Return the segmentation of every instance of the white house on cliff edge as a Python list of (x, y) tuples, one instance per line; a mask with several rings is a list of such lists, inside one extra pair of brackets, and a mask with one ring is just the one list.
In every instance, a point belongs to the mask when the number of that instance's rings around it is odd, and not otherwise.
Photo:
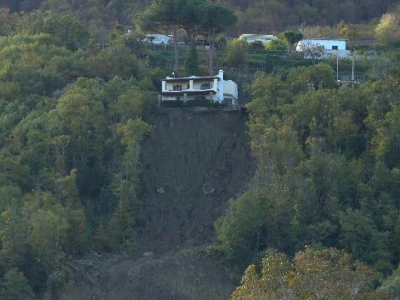
[(217, 76), (193, 76), (176, 78), (174, 77), (166, 77), (162, 82), (161, 101), (187, 101), (199, 99), (204, 99), (216, 102), (237, 105), (238, 97), (238, 87), (236, 83), (231, 80), (224, 80), (223, 70), (220, 70)]

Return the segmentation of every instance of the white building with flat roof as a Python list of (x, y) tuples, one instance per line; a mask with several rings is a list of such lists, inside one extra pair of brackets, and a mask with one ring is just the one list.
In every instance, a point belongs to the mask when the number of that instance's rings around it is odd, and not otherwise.
[(160, 34), (147, 34), (143, 41), (146, 42), (158, 45), (164, 44), (168, 44), (172, 42), (173, 38), (172, 36)]
[(296, 47), (296, 51), (300, 52), (304, 52), (308, 49), (316, 48), (320, 47), (323, 51), (321, 58), (328, 58), (332, 56), (338, 56), (341, 58), (346, 58), (350, 55), (351, 51), (347, 49), (347, 41), (339, 39), (304, 39), (299, 41)]
[(238, 87), (236, 83), (231, 80), (224, 80), (223, 74), (223, 70), (220, 70), (218, 74), (214, 76), (193, 76), (176, 78), (174, 77), (166, 77), (162, 82), (161, 101), (184, 101), (184, 102), (192, 100), (201, 99), (210, 100), (214, 102), (225, 103), (237, 105), (238, 99)]

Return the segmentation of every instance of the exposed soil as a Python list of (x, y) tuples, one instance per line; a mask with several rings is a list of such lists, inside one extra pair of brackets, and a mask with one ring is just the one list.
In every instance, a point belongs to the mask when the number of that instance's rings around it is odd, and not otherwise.
[(213, 225), (216, 219), (225, 213), (229, 200), (241, 194), (247, 189), (252, 176), (252, 162), (246, 132), (246, 116), (239, 113), (197, 108), (186, 109), (160, 108), (154, 118), (154, 129), (143, 145), (143, 160), (142, 191), (140, 196), (143, 203), (142, 212), (145, 222), (145, 227), (139, 238), (139, 249), (136, 257), (120, 257), (109, 258), (95, 264), (78, 264), (74, 266), (81, 279), (79, 283), (64, 295), (63, 299), (94, 299), (187, 300), (197, 300), (228, 299), (233, 287), (223, 268), (204, 254), (204, 246), (216, 239)]
[(149, 224), (140, 244), (145, 245), (147, 251), (164, 252), (178, 246), (198, 245), (211, 240), (214, 235), (213, 224), (216, 219), (223, 214), (229, 199), (243, 193), (247, 188), (251, 174), (251, 166), (245, 126), (246, 117), (242, 116), (237, 112), (222, 112), (217, 110), (207, 111), (165, 109), (160, 111), (155, 121), (154, 133), (144, 142), (143, 156), (145, 164), (145, 170), (143, 174), (145, 209)]

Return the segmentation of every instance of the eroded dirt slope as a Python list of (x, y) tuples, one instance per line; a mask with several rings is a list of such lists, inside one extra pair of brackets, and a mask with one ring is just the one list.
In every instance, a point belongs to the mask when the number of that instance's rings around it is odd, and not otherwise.
[(246, 190), (252, 176), (252, 166), (246, 131), (246, 117), (237, 112), (224, 112), (217, 110), (191, 109), (186, 110), (161, 108), (153, 120), (154, 129), (143, 145), (143, 161), (142, 190), (140, 195), (143, 205), (141, 213), (145, 218), (145, 226), (139, 238), (139, 247), (136, 256), (128, 257), (119, 256), (102, 260), (94, 264), (85, 262), (76, 265), (79, 281), (69, 292), (63, 295), (63, 300), (76, 299), (95, 299), (182, 300), (218, 300), (227, 299), (234, 288), (223, 268), (204, 254), (204, 247), (215, 239), (213, 224), (226, 210), (229, 199), (238, 196)]
[(195, 245), (209, 241), (214, 237), (213, 224), (217, 217), (222, 215), (229, 199), (242, 193), (247, 189), (251, 173), (251, 163), (247, 137), (245, 133), (246, 127), (246, 117), (237, 112), (203, 111), (165, 109), (160, 111), (155, 121), (153, 134), (144, 142), (143, 157), (145, 167), (143, 178), (144, 187), (142, 196), (145, 202), (145, 212), (148, 219), (148, 226), (142, 237), (142, 245), (146, 245), (150, 251), (158, 253), (171, 250), (173, 246)]

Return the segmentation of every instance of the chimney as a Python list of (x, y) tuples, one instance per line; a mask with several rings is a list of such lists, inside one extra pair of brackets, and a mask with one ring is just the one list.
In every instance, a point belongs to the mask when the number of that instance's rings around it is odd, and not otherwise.
[(223, 70), (219, 70), (219, 72), (218, 76), (220, 80), (220, 84), (219, 95), (218, 99), (221, 103), (224, 99), (224, 83)]

